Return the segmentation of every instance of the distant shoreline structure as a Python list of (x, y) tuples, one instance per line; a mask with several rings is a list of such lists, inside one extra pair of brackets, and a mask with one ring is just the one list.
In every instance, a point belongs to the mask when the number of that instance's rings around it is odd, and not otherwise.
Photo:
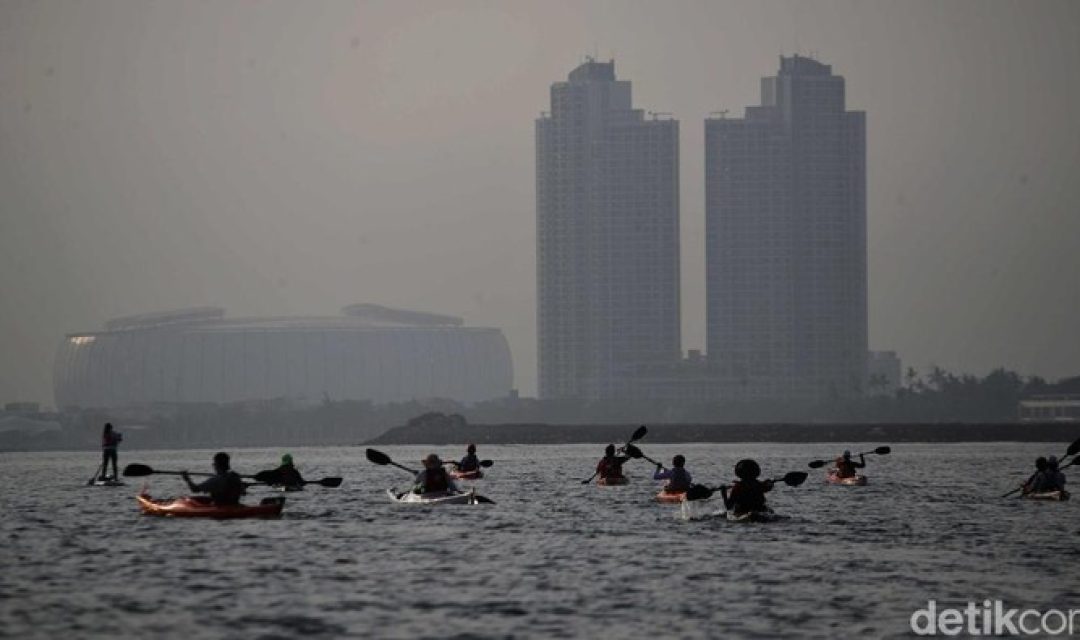
[[(865, 424), (837, 423), (805, 424), (651, 424), (645, 442), (657, 444), (702, 443), (801, 443), (870, 441), (920, 443), (1005, 442), (1061, 442), (1074, 440), (1080, 432), (1080, 422), (1054, 422), (1050, 423), (1002, 423), (980, 424), (969, 423)], [(638, 424), (606, 425), (565, 425), (531, 424), (475, 425), (426, 423), (405, 425), (393, 428), (363, 444), (380, 445), (447, 445), (469, 443), (493, 445), (500, 444), (601, 444), (623, 442)]]

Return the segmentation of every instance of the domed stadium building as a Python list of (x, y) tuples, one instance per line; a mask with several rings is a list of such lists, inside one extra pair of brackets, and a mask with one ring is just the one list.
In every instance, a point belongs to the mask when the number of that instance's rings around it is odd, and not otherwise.
[(344, 308), (342, 315), (329, 317), (225, 318), (225, 309), (210, 307), (126, 317), (108, 321), (102, 330), (67, 335), (59, 346), (54, 365), (54, 391), (56, 406), (64, 409), (117, 408), (163, 403), (226, 403), (284, 399), (292, 402), (313, 404), (325, 400), (364, 400), (376, 403), (443, 398), (468, 404), (509, 395), (514, 372), (507, 340), (498, 328), (465, 327), (461, 318), (360, 304)]

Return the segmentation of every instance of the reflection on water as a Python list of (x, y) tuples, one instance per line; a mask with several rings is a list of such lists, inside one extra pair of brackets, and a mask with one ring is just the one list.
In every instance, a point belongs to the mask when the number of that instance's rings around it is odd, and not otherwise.
[[(0, 454), (0, 543), (0, 637), (337, 637), (600, 636), (823, 637), (844, 633), (868, 636), (907, 636), (909, 615), (928, 601), (994, 599), (1042, 608), (1080, 606), (1080, 581), (1075, 579), (1080, 519), (1075, 503), (1036, 503), (997, 497), (1021, 479), (1037, 454), (1062, 453), (1040, 444), (898, 445), (889, 457), (868, 457), (871, 485), (859, 488), (825, 486), (818, 471), (800, 488), (779, 487), (769, 496), (772, 507), (791, 518), (773, 524), (735, 524), (714, 516), (720, 500), (695, 504), (688, 515), (677, 505), (656, 505), (650, 465), (630, 462), (631, 486), (602, 488), (577, 482), (590, 474), (603, 446), (482, 446), (480, 455), (497, 463), (477, 486), (498, 505), (432, 509), (391, 503), (383, 490), (408, 482), (404, 471), (368, 464), (361, 448), (291, 450), (307, 478), (343, 475), (343, 487), (289, 494), (283, 519), (251, 521), (166, 520), (139, 516), (134, 498), (144, 479), (116, 488), (87, 488), (84, 483), (98, 462), (95, 453)], [(697, 481), (726, 482), (736, 459), (755, 456), (770, 476), (805, 468), (807, 460), (835, 455), (836, 445), (651, 445), (640, 443), (647, 455), (661, 460), (683, 452)], [(160, 469), (208, 470), (211, 451), (127, 453), (121, 463), (139, 461)], [(281, 450), (235, 450), (234, 466), (247, 473), (274, 466)], [(182, 485), (175, 477), (154, 476), (148, 482), (154, 496), (179, 495)], [(393, 459), (414, 467), (426, 447), (386, 447)]]

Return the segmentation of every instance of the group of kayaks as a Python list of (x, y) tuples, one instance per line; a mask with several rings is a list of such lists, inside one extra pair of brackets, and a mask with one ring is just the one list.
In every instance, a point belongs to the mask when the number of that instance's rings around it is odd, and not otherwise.
[[(284, 496), (262, 498), (258, 504), (221, 505), (213, 503), (209, 497), (189, 496), (166, 499), (154, 499), (144, 491), (136, 497), (141, 512), (147, 515), (180, 518), (213, 518), (224, 519), (276, 517), (281, 515), (286, 501)], [(475, 487), (464, 490), (430, 493), (421, 493), (414, 489), (402, 491), (387, 489), (386, 494), (394, 503), (433, 506), (490, 504), (494, 501), (477, 493)], [(711, 497), (715, 490), (699, 485), (692, 485), (689, 491), (673, 491), (663, 488), (655, 496), (655, 502), (663, 504), (682, 504)], [(829, 485), (856, 487), (867, 486), (868, 480), (865, 475), (857, 473), (851, 474), (851, 468), (843, 475), (837, 467), (826, 469), (824, 480)], [(763, 510), (740, 513), (721, 513), (727, 520), (735, 522), (769, 522), (784, 518), (767, 508)], [(1069, 499), (1069, 492), (1062, 490), (1026, 492), (1021, 496), (1027, 500), (1064, 501)], [(303, 484), (318, 484), (329, 487), (339, 486), (342, 478), (325, 478), (318, 481), (307, 481), (295, 486), (270, 484), (272, 489), (284, 492), (303, 490)], [(394, 466), (414, 474), (418, 473), (393, 461), (385, 454), (369, 448), (366, 457), (375, 464)], [(481, 468), (465, 471), (455, 468), (446, 473), (455, 480), (474, 481), (483, 478), (484, 474)], [(144, 465), (133, 464), (126, 467), (124, 475), (136, 476), (154, 473), (178, 474), (179, 472), (155, 471)], [(603, 487), (615, 487), (629, 484), (628, 477), (598, 477), (596, 484)], [(773, 482), (784, 482), (791, 486), (799, 486), (806, 478), (806, 472), (793, 472)], [(90, 484), (97, 486), (124, 486), (124, 482), (117, 478), (95, 478)], [(889, 447), (881, 447), (869, 453), (886, 454), (890, 452)], [(811, 468), (820, 468), (828, 462), (819, 460), (810, 463)], [(640, 450), (628, 443), (626, 448), (642, 457)], [(1070, 455), (1074, 454), (1073, 448), (1080, 450), (1080, 439), (1070, 449)], [(635, 434), (635, 440), (643, 436), (643, 425)], [(484, 459), (481, 466), (490, 467), (493, 462)], [(258, 481), (265, 473), (252, 476)]]

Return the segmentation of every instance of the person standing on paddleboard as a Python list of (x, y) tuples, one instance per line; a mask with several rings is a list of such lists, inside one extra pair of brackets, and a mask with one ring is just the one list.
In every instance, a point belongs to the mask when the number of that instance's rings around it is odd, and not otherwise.
[(436, 454), (431, 453), (421, 461), (425, 468), (417, 474), (414, 483), (414, 492), (422, 494), (453, 493), (458, 493), (458, 489), (446, 471), (441, 460)]
[[(102, 447), (103, 457), (100, 480), (105, 481), (111, 479), (115, 480), (119, 478), (118, 469), (118, 446), (122, 439), (122, 434), (114, 430), (113, 424), (107, 422), (104, 426), (102, 436)], [(111, 459), (113, 470), (111, 478), (108, 474), (108, 466)]]
[(729, 489), (726, 485), (720, 487), (725, 509), (737, 515), (753, 512), (761, 512), (767, 509), (765, 494), (773, 488), (773, 480), (767, 480), (762, 482), (757, 479), (761, 472), (759, 465), (753, 459), (742, 459), (735, 465), (735, 474), (739, 479)]
[(224, 452), (218, 452), (213, 458), (213, 464), (215, 475), (197, 485), (193, 483), (187, 471), (182, 471), (181, 476), (193, 493), (209, 493), (212, 502), (216, 505), (223, 506), (239, 505), (241, 496), (247, 492), (241, 476), (230, 470), (230, 456)]
[(606, 448), (604, 457), (597, 463), (597, 472), (601, 479), (623, 478), (622, 465), (631, 458), (616, 455), (616, 449), (613, 444), (609, 444)]
[(685, 458), (682, 454), (674, 456), (672, 463), (673, 467), (669, 470), (665, 470), (662, 464), (657, 463), (656, 470), (654, 473), (654, 480), (668, 480), (664, 487), (665, 491), (672, 493), (686, 492), (690, 487), (692, 483), (692, 479), (691, 475), (685, 468)]
[(851, 478), (857, 476), (856, 469), (866, 468), (865, 455), (859, 454), (860, 461), (857, 463), (851, 460), (852, 456), (850, 450), (845, 450), (841, 456), (836, 459), (835, 464), (837, 471), (836, 476), (839, 478)]
[(480, 469), (480, 461), (476, 454), (476, 448), (475, 444), (469, 444), (467, 447), (467, 452), (466, 454), (457, 465), (457, 470), (464, 473), (473, 472)]

